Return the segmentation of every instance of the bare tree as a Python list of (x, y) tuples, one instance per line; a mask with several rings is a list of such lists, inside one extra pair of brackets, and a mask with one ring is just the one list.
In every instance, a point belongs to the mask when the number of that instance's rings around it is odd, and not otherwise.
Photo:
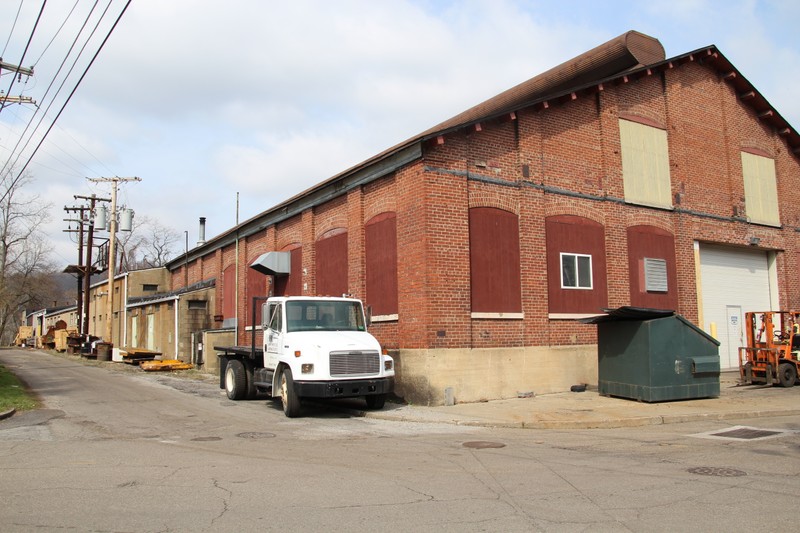
[(23, 190), (32, 180), (31, 174), (25, 173), (15, 177), (10, 169), (0, 177), (0, 340), (7, 337), (7, 328), (17, 325), (24, 309), (33, 305), (41, 305), (47, 301), (54, 288), (52, 277), (53, 269), (48, 257), (48, 246), (39, 233), (40, 228), (48, 220), (48, 213), (53, 204), (44, 204), (37, 195), (27, 194)]
[(180, 241), (180, 234), (175, 230), (165, 226), (156, 220), (144, 216), (139, 219), (135, 219), (131, 231), (118, 233), (118, 244), (120, 252), (119, 259), (119, 271), (124, 272), (138, 269), (164, 266), (175, 254), (175, 250)]

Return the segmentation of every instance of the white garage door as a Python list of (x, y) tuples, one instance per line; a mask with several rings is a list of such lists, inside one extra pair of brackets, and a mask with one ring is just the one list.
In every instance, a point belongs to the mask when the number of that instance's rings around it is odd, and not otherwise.
[(777, 301), (777, 291), (771, 289), (770, 259), (767, 252), (755, 250), (707, 245), (700, 245), (701, 281), (702, 291), (703, 329), (711, 334), (716, 328), (716, 337), (720, 342), (720, 362), (723, 369), (738, 368), (738, 348), (746, 343), (743, 325), (744, 313), (751, 311), (764, 311), (773, 309), (772, 303)]

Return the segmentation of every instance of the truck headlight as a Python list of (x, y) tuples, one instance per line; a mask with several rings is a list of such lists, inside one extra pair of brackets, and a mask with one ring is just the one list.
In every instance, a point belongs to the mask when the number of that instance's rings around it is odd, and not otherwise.
[(393, 360), (391, 359), (385, 359), (384, 362), (384, 367), (385, 371), (389, 371), (393, 370)]
[(314, 364), (310, 364), (308, 363), (306, 364), (302, 364), (301, 366), (301, 370), (302, 374), (313, 374), (314, 370)]

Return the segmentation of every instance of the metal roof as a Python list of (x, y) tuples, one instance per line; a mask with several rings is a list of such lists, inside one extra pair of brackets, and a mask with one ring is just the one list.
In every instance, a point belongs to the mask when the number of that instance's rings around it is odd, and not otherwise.
[(796, 157), (800, 157), (800, 135), (714, 45), (668, 59), (660, 42), (654, 38), (635, 31), (630, 31), (497, 95), (294, 196), (194, 248), (166, 265), (169, 270), (174, 270), (216, 249), (221, 248), (298, 214), (305, 210), (347, 193), (354, 188), (384, 176), (421, 157), (424, 142), (442, 142), (447, 134), (494, 120), (513, 120), (521, 109), (546, 109), (550, 104), (574, 99), (601, 91), (610, 83), (625, 83), (691, 62), (707, 65), (734, 87), (742, 103), (753, 109), (759, 120), (773, 128), (784, 138), (788, 148)]

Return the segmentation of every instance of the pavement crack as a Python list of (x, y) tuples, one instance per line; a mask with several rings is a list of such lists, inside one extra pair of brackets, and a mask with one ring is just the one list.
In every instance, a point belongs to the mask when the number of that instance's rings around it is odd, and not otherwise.
[(232, 491), (222, 486), (218, 479), (212, 479), (212, 484), (215, 489), (222, 491), (225, 495), (221, 498), (222, 504), (222, 509), (218, 515), (211, 519), (211, 524), (213, 525), (219, 520), (224, 517), (230, 508), (230, 500), (233, 494)]

